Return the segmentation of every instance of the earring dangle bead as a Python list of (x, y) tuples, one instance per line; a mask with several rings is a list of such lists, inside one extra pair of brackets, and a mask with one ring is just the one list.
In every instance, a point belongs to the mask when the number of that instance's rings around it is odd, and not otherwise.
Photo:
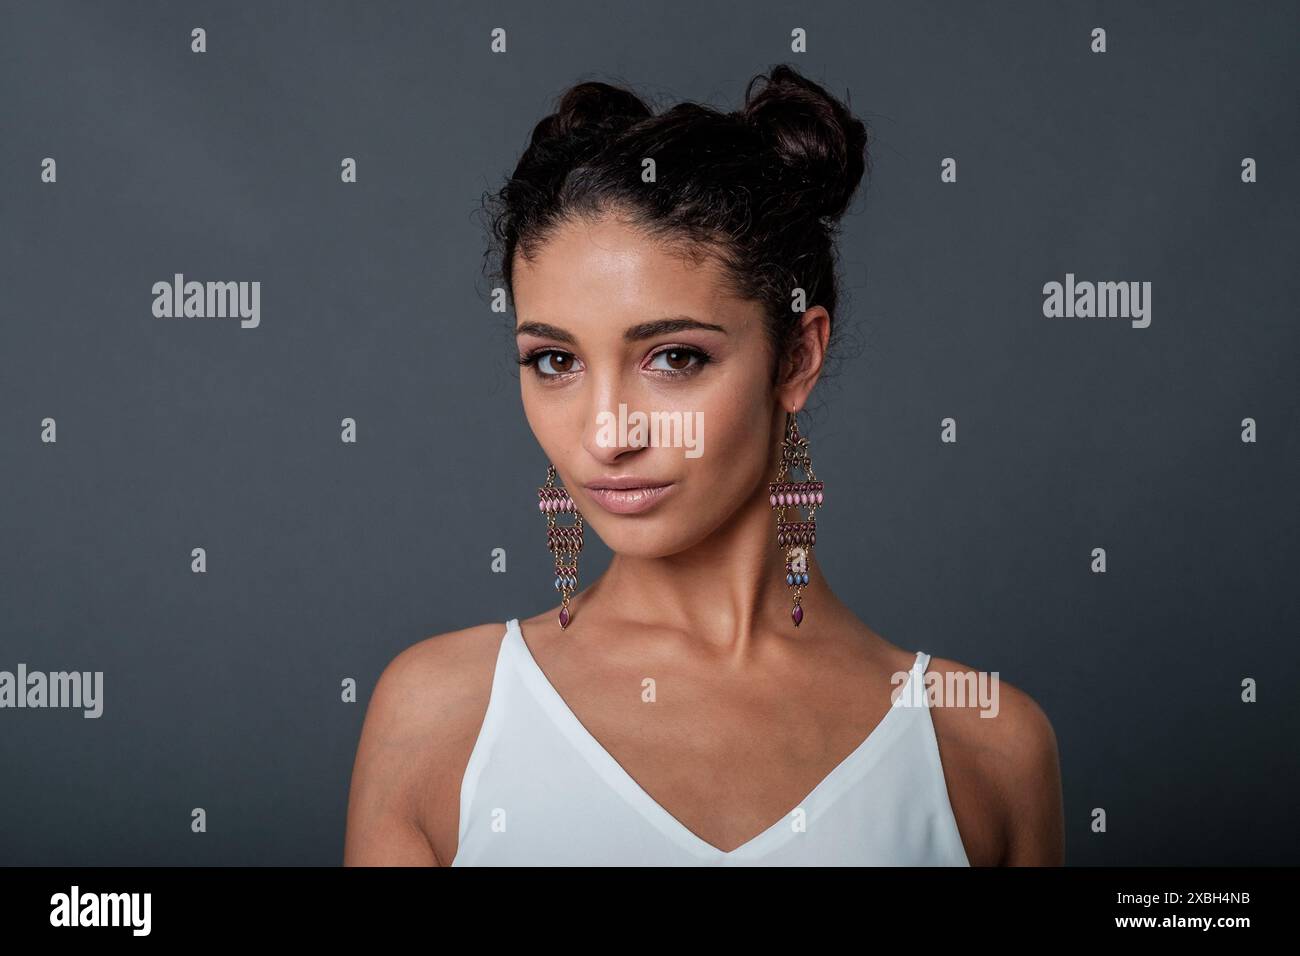
[[(769, 500), (776, 514), (777, 544), (786, 550), (786, 582), (793, 590), (792, 620), (797, 628), (804, 618), (801, 598), (803, 589), (809, 582), (809, 560), (816, 541), (815, 512), (824, 502), (824, 484), (816, 479), (812, 469), (807, 439), (800, 435), (795, 412), (787, 412), (786, 436), (782, 445), (780, 468), (775, 481), (769, 482)], [(789, 472), (796, 467), (804, 472), (804, 480), (793, 480)], [(794, 520), (786, 520), (787, 508), (794, 508)], [(807, 508), (807, 517), (800, 519), (799, 508)]]
[[(567, 489), (556, 484), (556, 470), (553, 465), (548, 465), (546, 483), (538, 488), (539, 509), (547, 519), (547, 548), (554, 554), (555, 566), (554, 588), (562, 593), (562, 605), (558, 618), (561, 628), (566, 629), (571, 619), (569, 608), (570, 596), (577, 588), (577, 560), (583, 544), (583, 519)], [(574, 515), (574, 524), (564, 525), (557, 522), (557, 514), (570, 513)]]

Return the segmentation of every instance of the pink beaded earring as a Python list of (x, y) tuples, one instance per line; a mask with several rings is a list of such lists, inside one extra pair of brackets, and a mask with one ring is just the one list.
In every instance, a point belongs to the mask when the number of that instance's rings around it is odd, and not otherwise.
[[(546, 483), (538, 489), (540, 511), (545, 515), (547, 523), (547, 548), (555, 555), (555, 588), (562, 593), (562, 605), (558, 618), (561, 628), (566, 630), (571, 618), (569, 607), (570, 596), (577, 588), (577, 560), (583, 544), (583, 518), (566, 488), (556, 485), (556, 468), (548, 464)], [(560, 525), (555, 517), (562, 513), (571, 513), (576, 517), (572, 525)]]
[[(769, 483), (769, 500), (776, 513), (778, 546), (786, 549), (786, 582), (793, 590), (792, 620), (797, 628), (805, 614), (800, 602), (803, 589), (809, 582), (809, 559), (816, 541), (815, 511), (824, 502), (824, 484), (817, 480), (811, 466), (807, 439), (800, 435), (794, 410), (787, 413), (786, 436), (782, 445), (781, 464), (775, 481)], [(794, 468), (801, 469), (806, 477), (802, 480), (791, 480), (789, 471)], [(795, 508), (795, 521), (786, 521), (786, 508)], [(799, 520), (798, 508), (807, 508), (807, 518)]]

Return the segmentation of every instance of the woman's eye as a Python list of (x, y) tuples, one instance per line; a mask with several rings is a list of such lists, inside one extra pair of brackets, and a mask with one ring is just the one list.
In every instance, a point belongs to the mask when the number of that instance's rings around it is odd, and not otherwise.
[(542, 353), (538, 357), (538, 368), (543, 374), (550, 375), (563, 374), (572, 370), (572, 356), (562, 352), (550, 351)]
[(573, 371), (574, 365), (574, 356), (568, 353), (557, 350), (550, 350), (545, 349), (535, 351), (520, 358), (518, 363), (522, 366), (533, 367), (535, 374), (540, 378), (554, 378)]
[[(655, 354), (651, 361), (651, 367), (658, 371), (670, 374), (689, 374), (708, 362), (709, 356), (701, 351), (693, 348), (679, 347), (673, 347)], [(655, 365), (662, 360), (664, 364)]]
[[(672, 347), (654, 354), (651, 358), (649, 367), (657, 374), (669, 376), (692, 375), (711, 360), (710, 356), (701, 350), (689, 347)], [(519, 358), (519, 365), (532, 368), (536, 376), (541, 379), (558, 379), (581, 368), (581, 363), (570, 353), (554, 349), (540, 349)]]

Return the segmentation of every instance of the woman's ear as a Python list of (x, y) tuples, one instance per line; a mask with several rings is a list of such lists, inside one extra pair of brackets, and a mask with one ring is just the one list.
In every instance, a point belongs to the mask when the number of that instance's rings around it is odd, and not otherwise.
[(787, 409), (798, 409), (803, 407), (823, 368), (830, 331), (830, 315), (823, 306), (815, 306), (803, 313), (796, 332), (789, 342), (786, 353), (782, 358), (782, 372), (778, 394), (782, 406)]

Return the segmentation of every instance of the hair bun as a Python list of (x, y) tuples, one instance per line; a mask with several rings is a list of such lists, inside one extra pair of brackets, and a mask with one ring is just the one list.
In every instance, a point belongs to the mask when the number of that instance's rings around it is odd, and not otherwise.
[[(838, 218), (845, 211), (866, 170), (867, 128), (845, 106), (822, 87), (785, 64), (774, 67), (767, 75), (759, 74), (750, 81), (739, 116), (759, 134), (782, 166), (803, 182), (816, 217)], [(761, 82), (761, 88), (755, 94), (755, 86)]]
[(651, 111), (641, 99), (629, 90), (598, 82), (592, 81), (578, 84), (568, 89), (559, 102), (554, 112), (539, 122), (533, 132), (532, 141), (535, 145), (546, 140), (620, 129), (651, 116)]

